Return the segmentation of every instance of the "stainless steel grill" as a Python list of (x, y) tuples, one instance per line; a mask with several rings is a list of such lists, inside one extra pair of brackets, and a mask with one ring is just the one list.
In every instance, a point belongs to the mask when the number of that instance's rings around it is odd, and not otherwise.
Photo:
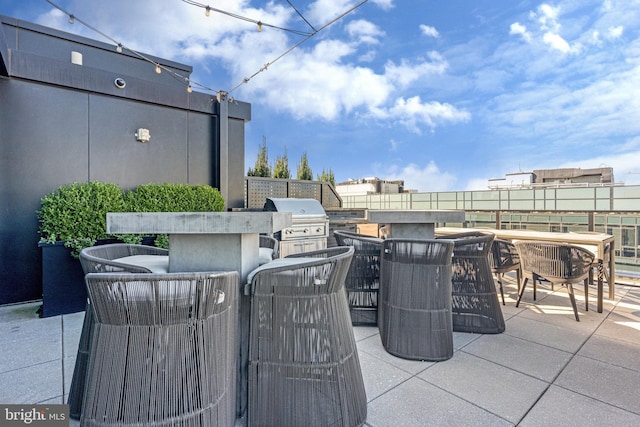
[(287, 212), (292, 212), (292, 225), (274, 234), (274, 237), (280, 241), (279, 248), (280, 258), (292, 254), (306, 252), (314, 250), (325, 249), (327, 246), (327, 239), (329, 235), (329, 220), (324, 209), (318, 200), (305, 198), (267, 198), (264, 207), (264, 211)]

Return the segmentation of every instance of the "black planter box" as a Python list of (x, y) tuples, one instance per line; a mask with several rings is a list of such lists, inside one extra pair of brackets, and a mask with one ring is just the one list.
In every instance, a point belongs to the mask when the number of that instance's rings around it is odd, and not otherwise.
[(42, 250), (42, 296), (43, 302), (42, 317), (47, 317), (84, 311), (86, 306), (87, 296), (83, 270), (79, 260), (71, 256), (71, 249), (64, 246), (64, 242), (57, 242), (52, 244), (46, 243), (38, 243)]
[[(71, 248), (64, 247), (64, 242), (57, 242), (53, 243), (37, 243), (42, 250), (42, 296), (43, 302), (41, 318), (84, 311), (86, 307), (87, 295), (83, 269), (79, 259), (71, 257)], [(95, 245), (122, 243), (120, 239), (99, 239)], [(156, 236), (147, 236), (142, 238), (142, 244), (154, 246)]]

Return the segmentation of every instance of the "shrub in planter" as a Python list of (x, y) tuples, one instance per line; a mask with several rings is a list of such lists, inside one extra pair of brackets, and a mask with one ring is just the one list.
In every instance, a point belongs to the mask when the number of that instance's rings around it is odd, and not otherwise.
[(41, 243), (54, 243), (62, 240), (66, 246), (72, 249), (71, 253), (76, 257), (83, 248), (94, 245), (96, 240), (110, 237), (106, 232), (106, 212), (121, 212), (125, 210), (125, 202), (121, 188), (115, 184), (94, 181), (83, 183), (73, 183), (64, 185), (41, 199), (41, 207), (37, 213), (40, 224), (39, 231), (41, 238)]
[[(170, 183), (158, 184), (151, 183), (142, 185), (124, 193), (126, 211), (131, 212), (221, 212), (224, 208), (224, 199), (217, 189), (207, 185), (174, 184)], [(160, 235), (156, 237), (155, 246), (168, 248), (168, 235)], [(141, 237), (139, 236), (120, 236), (124, 240)]]
[[(86, 299), (86, 292), (83, 273), (78, 259), (73, 259), (69, 254), (77, 258), (80, 251), (85, 247), (92, 246), (98, 243), (111, 243), (117, 241), (128, 243), (145, 243), (142, 235), (107, 235), (106, 230), (106, 213), (111, 212), (182, 212), (223, 211), (225, 202), (217, 189), (204, 185), (168, 184), (146, 184), (125, 192), (115, 184), (95, 182), (73, 183), (62, 186), (41, 199), (41, 208), (37, 213), (40, 224), (39, 232), (41, 236), (42, 257), (43, 317), (76, 312), (84, 310)], [(155, 246), (168, 248), (168, 236), (156, 236)]]
[(84, 310), (87, 296), (84, 281), (84, 275), (79, 261), (71, 256), (77, 257), (80, 251), (85, 247), (94, 245), (98, 239), (104, 239), (108, 237), (106, 233), (106, 213), (122, 211), (125, 205), (122, 191), (117, 185), (99, 182), (88, 182), (63, 185), (41, 199), (41, 207), (37, 214), (40, 224), (39, 231), (41, 238), (39, 245), (42, 249), (42, 295), (43, 299), (42, 316), (45, 317), (76, 312)]

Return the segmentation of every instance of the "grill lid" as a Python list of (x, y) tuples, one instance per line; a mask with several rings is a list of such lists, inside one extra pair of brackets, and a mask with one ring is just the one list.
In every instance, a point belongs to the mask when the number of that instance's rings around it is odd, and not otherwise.
[(303, 217), (304, 216), (313, 216), (326, 218), (326, 213), (320, 202), (316, 199), (304, 198), (267, 198), (263, 211), (291, 212), (293, 216)]

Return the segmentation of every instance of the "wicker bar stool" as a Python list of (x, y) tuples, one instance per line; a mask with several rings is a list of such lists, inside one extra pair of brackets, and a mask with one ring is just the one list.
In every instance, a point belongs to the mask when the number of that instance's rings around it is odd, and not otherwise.
[[(156, 269), (162, 270), (164, 265), (168, 265), (168, 250), (152, 246), (120, 243), (114, 243), (89, 247), (84, 249), (80, 252), (79, 257), (84, 273), (114, 272), (151, 273)], [(68, 400), (70, 418), (79, 419), (82, 411), (82, 402), (88, 365), (90, 346), (93, 328), (95, 323), (93, 309), (88, 299), (84, 318)], [(132, 264), (132, 262), (146, 262), (147, 266)]]
[(453, 330), (459, 332), (494, 334), (505, 332), (505, 324), (489, 260), (489, 254), (495, 235), (490, 233), (470, 232), (438, 237), (439, 240), (449, 240), (455, 243), (452, 262), (452, 302)]
[(169, 425), (198, 426), (234, 425), (235, 421), (235, 399), (237, 352), (238, 298), (238, 272), (233, 272), (163, 274), (91, 273), (86, 276), (87, 287), (95, 315), (95, 325), (80, 423), (84, 426), (126, 425), (165, 426)]
[(439, 361), (451, 358), (453, 354), (453, 335), (451, 309), (451, 260), (454, 243), (448, 241), (428, 240), (412, 240), (391, 238), (384, 241), (381, 262), (381, 280), (378, 324), (383, 346), (389, 353), (403, 358), (421, 360)]
[(251, 307), (248, 373), (248, 422), (250, 426), (361, 426), (366, 420), (367, 400), (344, 287), (344, 283), (354, 250), (350, 247), (334, 247), (323, 250), (304, 253), (278, 260), (260, 267), (252, 275), (247, 290), (251, 295)]
[(334, 235), (339, 246), (353, 246), (354, 254), (345, 283), (349, 305), (352, 325), (377, 325), (378, 299), (380, 276), (380, 256), (383, 240), (381, 239), (352, 232), (336, 230)]

